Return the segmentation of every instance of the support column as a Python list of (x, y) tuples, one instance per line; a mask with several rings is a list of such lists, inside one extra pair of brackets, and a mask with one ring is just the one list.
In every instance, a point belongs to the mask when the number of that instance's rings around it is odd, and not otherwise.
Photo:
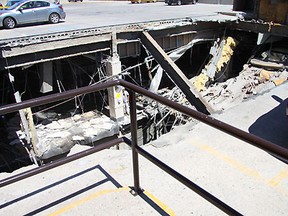
[[(37, 149), (38, 139), (37, 134), (33, 120), (31, 108), (30, 107), (23, 110), (19, 110), (19, 113), (21, 121), (25, 135), (26, 142), (29, 144), (32, 144), (32, 148), (28, 148), (24, 146), (26, 148), (30, 155), (29, 155), (35, 164), (38, 165), (37, 159), (36, 157), (37, 153)], [(13, 87), (15, 100), (17, 103), (22, 102), (21, 100), (21, 96), (18, 90), (15, 93), (14, 82), (14, 77), (13, 75), (9, 73), (9, 79)], [(26, 116), (27, 113), (27, 118)], [(31, 131), (31, 135), (30, 133)]]
[[(119, 121), (123, 121), (124, 119), (124, 114), (123, 95), (123, 87), (119, 86), (115, 86), (108, 89), (108, 99), (109, 105), (110, 117), (114, 120)], [(116, 76), (121, 73), (121, 63), (119, 59), (119, 57), (112, 56), (108, 61), (106, 67), (108, 76)]]
[(48, 61), (50, 62), (45, 62), (40, 65), (40, 87), (41, 85), (40, 92), (43, 93), (47, 93), (53, 91), (53, 68), (52, 61)]
[[(119, 121), (123, 121), (124, 119), (124, 115), (123, 94), (123, 87), (119, 86), (115, 86), (108, 89), (108, 99), (109, 105), (110, 117), (114, 120)], [(112, 55), (108, 60), (106, 65), (107, 75), (115, 77), (121, 73), (121, 64), (120, 59), (117, 53), (116, 37), (116, 33), (112, 33)]]

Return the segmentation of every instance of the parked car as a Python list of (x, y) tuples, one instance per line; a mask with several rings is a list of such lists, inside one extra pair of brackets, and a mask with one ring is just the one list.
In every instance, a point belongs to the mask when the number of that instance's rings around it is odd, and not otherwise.
[(65, 19), (66, 15), (61, 4), (56, 4), (47, 0), (23, 0), (25, 1), (20, 1), (8, 8), (0, 11), (0, 26), (9, 29), (13, 29), (16, 25), (25, 24), (44, 22), (57, 23), (61, 20)]
[(197, 4), (195, 3), (199, 1), (197, 0), (165, 0), (165, 3), (169, 5), (176, 4), (176, 5), (189, 4)]

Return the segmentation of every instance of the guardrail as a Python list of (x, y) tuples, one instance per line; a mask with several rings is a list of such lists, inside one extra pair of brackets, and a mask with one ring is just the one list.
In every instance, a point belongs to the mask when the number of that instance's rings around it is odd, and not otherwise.
[(241, 215), (240, 213), (206, 191), (155, 157), (137, 145), (137, 125), (136, 102), (136, 96), (135, 92), (146, 96), (200, 121), (224, 132), (242, 140), (270, 153), (271, 154), (288, 163), (288, 150), (261, 138), (243, 131), (209, 116), (184, 106), (148, 91), (140, 87), (123, 80), (114, 80), (94, 85), (71, 90), (64, 92), (24, 101), (20, 103), (11, 104), (0, 107), (0, 115), (18, 111), (19, 110), (29, 107), (33, 107), (66, 99), (77, 96), (102, 90), (115, 86), (120, 85), (128, 89), (130, 96), (130, 102), (131, 140), (124, 137), (100, 144), (92, 148), (46, 165), (41, 166), (8, 178), (0, 180), (0, 187), (2, 187), (43, 172), (97, 152), (123, 142), (131, 146), (132, 153), (133, 167), (134, 185), (133, 190), (138, 194), (142, 192), (140, 185), (138, 153), (156, 165), (189, 188), (226, 213), (230, 215)]

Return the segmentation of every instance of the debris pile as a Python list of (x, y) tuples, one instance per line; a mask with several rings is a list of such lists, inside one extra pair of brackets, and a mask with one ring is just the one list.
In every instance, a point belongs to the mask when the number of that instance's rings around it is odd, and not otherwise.
[(250, 67), (246, 65), (241, 73), (237, 77), (228, 79), (227, 81), (219, 83), (215, 83), (204, 89), (201, 93), (206, 100), (211, 104), (216, 111), (222, 111), (236, 105), (240, 103), (244, 100), (254, 95), (260, 94), (271, 89), (287, 80), (288, 76), (287, 70), (281, 71), (268, 71), (264, 69), (256, 67)]
[(287, 80), (288, 75), (287, 71), (288, 65), (288, 48), (276, 46), (271, 46), (267, 49), (259, 54), (251, 57), (251, 59), (243, 66), (243, 70), (236, 77), (230, 78), (229, 73), (231, 60), (233, 55), (233, 51), (236, 47), (238, 43), (236, 40), (231, 37), (218, 39), (211, 48), (210, 52), (211, 58), (207, 65), (202, 69), (201, 74), (192, 78), (191, 81), (196, 88), (201, 94), (205, 101), (209, 103), (215, 112), (222, 111), (238, 104), (244, 100), (254, 95), (262, 93), (272, 88), (281, 84)]
[[(245, 100), (258, 94), (261, 94), (288, 80), (288, 70), (268, 70), (261, 68), (252, 66), (251, 64), (246, 64), (238, 76), (222, 82), (206, 83), (201, 90), (200, 93), (207, 102), (211, 105), (215, 112), (220, 112), (237, 105)], [(168, 132), (173, 129), (178, 125), (182, 125), (195, 120), (176, 111), (168, 107), (146, 98), (140, 97), (137, 106), (142, 107), (141, 112), (146, 114), (147, 118), (153, 119), (153, 124), (157, 133), (158, 137)], [(172, 89), (165, 88), (157, 91), (157, 94), (161, 95), (171, 100), (188, 107), (195, 109), (187, 100), (181, 91), (177, 86)]]
[[(231, 77), (233, 58), (234, 51), (238, 45), (238, 41), (231, 37), (224, 37), (216, 40), (209, 53), (210, 59), (199, 75), (194, 76), (190, 81), (198, 91), (200, 96), (211, 106), (214, 112), (219, 112), (225, 110), (238, 104), (249, 98), (262, 93), (286, 81), (288, 77), (287, 66), (288, 53), (283, 49), (269, 49), (261, 54), (261, 56), (257, 58), (266, 64), (255, 65), (255, 61), (256, 57), (254, 56), (244, 65), (242, 71), (235, 77)], [(171, 130), (177, 125), (184, 124), (188, 121), (192, 121), (192, 119), (170, 108), (153, 101), (140, 97), (138, 103), (138, 107), (142, 107), (141, 111), (153, 122), (152, 125), (159, 136)], [(161, 95), (169, 99), (178, 103), (189, 107), (195, 109), (189, 102), (178, 86), (171, 89), (165, 88), (157, 90), (157, 94)], [(161, 82), (162, 76), (157, 78), (157, 73), (152, 81)]]
[[(172, 130), (177, 126), (186, 124), (187, 122), (191, 122), (193, 119), (177, 111), (158, 102), (142, 96), (137, 97), (138, 117), (147, 118), (146, 129), (149, 130), (148, 134), (150, 134), (150, 141), (156, 139), (162, 135)], [(195, 109), (195, 107), (191, 105), (184, 95), (178, 87), (174, 87), (173, 89), (165, 88), (158, 90), (157, 93), (158, 94), (182, 105)]]
[[(36, 148), (34, 150), (37, 156), (40, 160), (44, 160), (59, 155), (63, 154), (67, 154), (70, 150), (75, 144), (92, 144), (97, 141), (102, 139), (108, 137), (118, 134), (118, 127), (116, 123), (109, 118), (102, 114), (92, 111), (81, 114), (78, 114), (68, 118), (56, 120), (50, 122), (44, 121), (36, 126), (38, 141)], [(20, 130), (16, 130), (15, 137), (11, 144), (15, 142), (23, 141), (25, 134)], [(18, 123), (19, 126), (19, 120)]]
[(288, 52), (287, 48), (281, 48), (277, 47), (267, 51), (262, 52), (260, 56), (256, 58), (252, 58), (250, 62), (253, 66), (264, 68), (268, 70), (283, 70), (288, 67)]

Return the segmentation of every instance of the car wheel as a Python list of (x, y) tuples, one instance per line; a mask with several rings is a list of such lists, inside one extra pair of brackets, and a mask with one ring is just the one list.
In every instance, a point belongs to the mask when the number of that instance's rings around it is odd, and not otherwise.
[(6, 17), (8, 18), (5, 18), (3, 22), (3, 26), (8, 29), (11, 29), (15, 27), (16, 25), (16, 23), (14, 19), (10, 17)]
[(56, 13), (52, 13), (49, 17), (49, 22), (55, 24), (59, 22), (60, 18), (58, 14)]

